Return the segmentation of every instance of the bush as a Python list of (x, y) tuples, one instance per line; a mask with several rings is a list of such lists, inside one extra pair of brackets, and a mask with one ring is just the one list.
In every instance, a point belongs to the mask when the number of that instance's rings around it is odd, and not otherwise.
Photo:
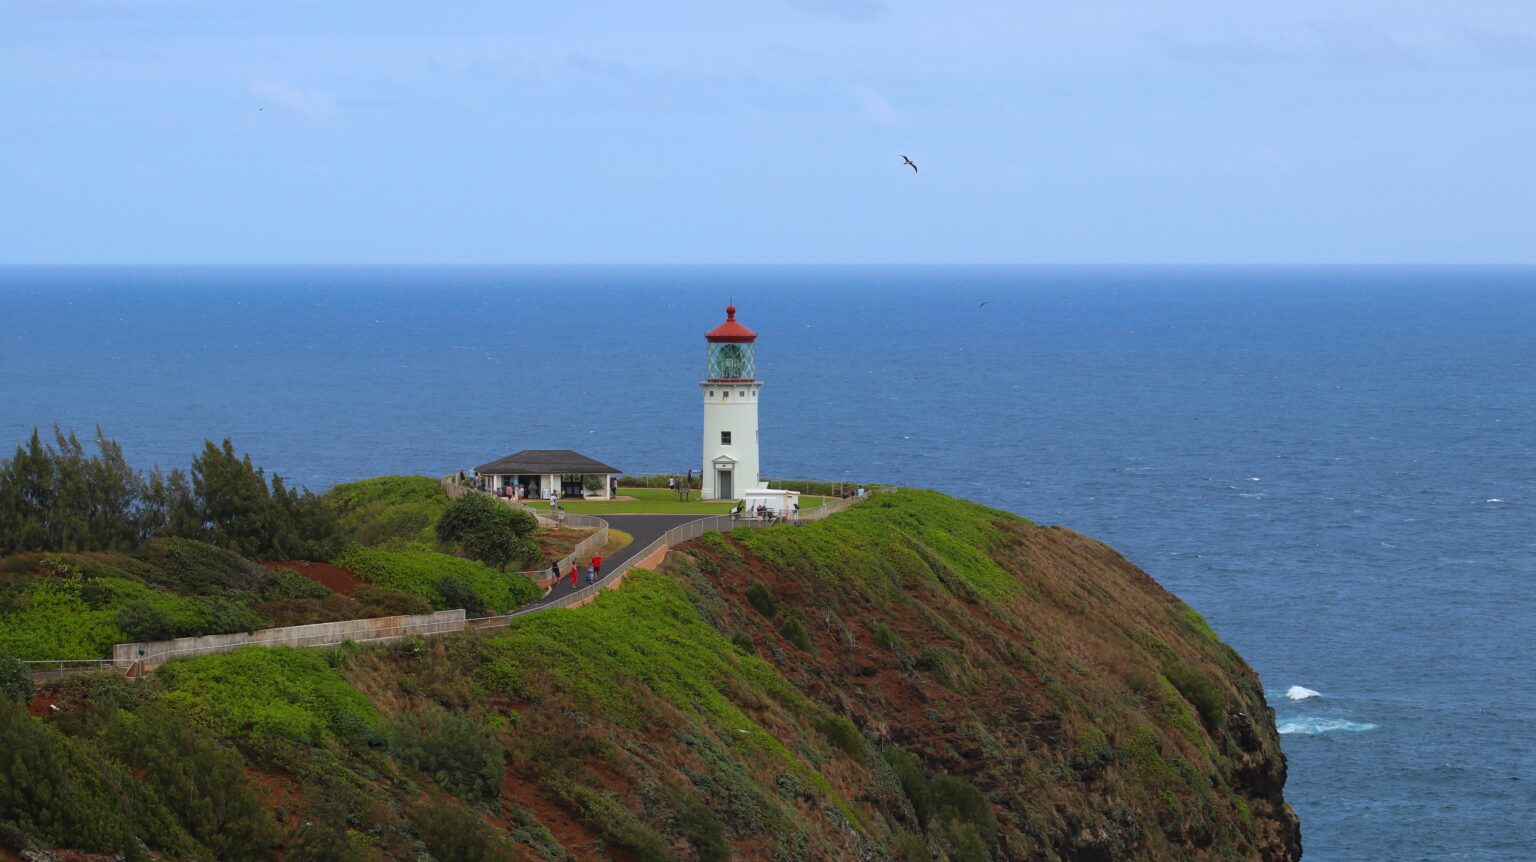
[(749, 603), (764, 616), (771, 619), (777, 612), (777, 605), (771, 590), (764, 582), (756, 581), (748, 590), (746, 595)]
[(439, 862), (509, 862), (512, 856), (488, 825), (473, 812), (442, 801), (432, 800), (411, 807), (410, 816), (417, 833), (432, 855)]
[(181, 858), (189, 855), (190, 839), (177, 827), (169, 813), (153, 796), (132, 791), (134, 780), (126, 770), (32, 717), (20, 706), (0, 701), (0, 830), (7, 827), (13, 839), (18, 836), (47, 846), (61, 846), (106, 853), (123, 853), (131, 860), (149, 860), (136, 838), (153, 848), (169, 850)]
[(913, 809), (919, 826), (926, 830), (933, 811), (933, 801), (928, 781), (920, 762), (916, 756), (900, 748), (893, 746), (885, 750), (885, 757)]
[(730, 640), (734, 647), (744, 654), (749, 655), (753, 655), (757, 654), (756, 644), (750, 636), (744, 632), (738, 631), (732, 635)]
[(185, 718), (207, 725), (222, 737), (263, 744), (320, 741), (328, 735), (344, 740), (358, 737), (350, 729), (357, 725), (371, 729), (378, 721), (377, 711), (362, 694), (346, 683), (320, 650), (253, 647), (243, 647), (232, 652), (174, 661), (160, 668), (153, 677), (167, 689), (159, 696), (178, 709)]
[(351, 598), (357, 603), (359, 616), (364, 617), (374, 617), (400, 615), (419, 615), (431, 613), (432, 608), (428, 601), (418, 596), (385, 587), (365, 583), (357, 586)]
[(1175, 665), (1166, 671), (1164, 675), (1173, 686), (1197, 711), (1203, 723), (1209, 731), (1214, 732), (1220, 727), (1225, 713), (1225, 707), (1220, 694), (1210, 679), (1203, 674), (1185, 665)]
[(222, 860), (252, 860), (269, 858), (268, 848), (277, 838), (277, 825), (243, 775), (243, 758), (197, 732), (163, 704), (155, 704), (133, 713), (120, 713), (101, 738), (108, 753), (135, 770), (140, 779), (181, 823), (188, 833)]
[(817, 727), (835, 746), (856, 759), (862, 761), (867, 757), (867, 745), (862, 735), (849, 719), (840, 715), (829, 715), (817, 720)]
[(694, 849), (700, 862), (729, 862), (733, 856), (732, 847), (724, 833), (724, 824), (716, 813), (697, 799), (690, 799), (679, 812), (679, 827)]
[(142, 599), (131, 602), (120, 609), (115, 618), (115, 624), (129, 641), (150, 642), (169, 640), (176, 637), (178, 628), (176, 621), (165, 611)]
[(532, 536), (538, 525), (533, 516), (480, 494), (467, 494), (454, 499), (437, 523), (436, 534), (441, 542), (457, 542), (463, 547), (465, 555), (499, 569), (531, 566), (539, 560), (539, 547)]
[(349, 541), (366, 546), (382, 546), (433, 548), (436, 542), (435, 524), (451, 502), (436, 481), (424, 476), (385, 476), (336, 486), (327, 491), (322, 499), (338, 518), (341, 532)]
[(905, 645), (903, 638), (885, 623), (881, 623), (877, 627), (873, 638), (878, 646), (887, 650), (894, 650)]
[(480, 563), (433, 551), (368, 549), (353, 547), (337, 558), (335, 563), (373, 584), (401, 591), (425, 599), (433, 608), (441, 610), (462, 607), (449, 601), (438, 588), (445, 576), (451, 576), (478, 594), (486, 607), (500, 614), (536, 599), (543, 593), (529, 578), (498, 572)]
[(934, 820), (950, 820), (970, 824), (987, 844), (992, 844), (997, 828), (997, 822), (990, 804), (976, 787), (961, 777), (947, 774), (942, 774), (934, 777), (930, 784)]
[(385, 720), (381, 726), (381, 732), (395, 757), (402, 762), (431, 776), (444, 789), (459, 796), (493, 800), (499, 797), (503, 770), (504, 752), (494, 732), (457, 713), (430, 706), (418, 713), (398, 715)]
[(234, 553), (194, 539), (170, 537), (150, 540), (135, 553), (135, 558), (146, 564), (146, 578), (154, 583), (180, 592), (201, 594), (221, 590), (259, 592), (271, 588), (278, 580), (276, 574)]
[(263, 592), (264, 599), (296, 599), (307, 598), (324, 599), (334, 594), (325, 585), (305, 577), (291, 569), (281, 569), (272, 573), (273, 581)]
[(975, 824), (957, 820), (943, 820), (938, 831), (940, 839), (948, 850), (947, 857), (951, 862), (990, 862), (991, 855)]
[(437, 592), (443, 597), (449, 608), (462, 608), (471, 616), (477, 616), (484, 612), (485, 606), (485, 600), (472, 588), (452, 575), (442, 577), (435, 585)]
[(792, 644), (804, 651), (811, 652), (812, 646), (808, 634), (800, 621), (797, 617), (789, 617), (780, 628), (781, 635)]
[(5, 653), (0, 653), (0, 701), (7, 700), (23, 703), (29, 703), (33, 695), (33, 686), (25, 666), (20, 661)]

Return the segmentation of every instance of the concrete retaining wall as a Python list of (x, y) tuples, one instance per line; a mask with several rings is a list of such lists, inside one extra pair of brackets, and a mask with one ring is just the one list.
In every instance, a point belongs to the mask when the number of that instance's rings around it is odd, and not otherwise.
[(246, 645), (305, 647), (333, 646), (348, 641), (378, 641), (395, 639), (411, 634), (423, 636), (463, 630), (465, 626), (465, 610), (455, 609), (423, 615), (406, 615), (350, 620), (259, 630), (254, 632), (197, 636), (157, 642), (116, 644), (113, 648), (113, 664), (120, 668), (127, 668), (142, 660), (146, 670), (157, 666), (172, 658), (196, 656), (229, 651)]

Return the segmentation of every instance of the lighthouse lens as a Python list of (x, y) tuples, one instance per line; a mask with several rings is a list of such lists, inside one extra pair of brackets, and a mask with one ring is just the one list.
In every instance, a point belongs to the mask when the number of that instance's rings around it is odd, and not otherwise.
[(738, 344), (719, 344), (711, 346), (710, 357), (710, 379), (739, 380), (751, 379), (754, 372), (752, 365), (750, 347)]

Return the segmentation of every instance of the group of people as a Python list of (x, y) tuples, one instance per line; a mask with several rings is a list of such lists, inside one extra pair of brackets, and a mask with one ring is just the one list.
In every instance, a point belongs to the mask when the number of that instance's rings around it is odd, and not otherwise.
[[(601, 569), (603, 561), (600, 553), (595, 553), (591, 558), (586, 569), (586, 584), (591, 585), (601, 578)], [(578, 562), (573, 559), (569, 571), (570, 585), (573, 589), (578, 586), (581, 573), (581, 568)], [(559, 560), (551, 562), (550, 571), (552, 580), (558, 582), (562, 576)]]

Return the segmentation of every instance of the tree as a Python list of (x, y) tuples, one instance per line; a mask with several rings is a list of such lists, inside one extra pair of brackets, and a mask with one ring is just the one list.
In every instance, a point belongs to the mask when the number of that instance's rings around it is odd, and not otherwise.
[(5, 653), (0, 653), (0, 700), (11, 700), (21, 703), (28, 703), (33, 695), (33, 686), (25, 666), (20, 661)]
[(531, 515), (479, 494), (466, 494), (455, 499), (437, 522), (437, 535), (441, 542), (460, 544), (466, 556), (496, 568), (504, 569), (512, 565), (530, 565), (536, 561), (539, 553), (537, 543), (532, 537), (538, 523)]

